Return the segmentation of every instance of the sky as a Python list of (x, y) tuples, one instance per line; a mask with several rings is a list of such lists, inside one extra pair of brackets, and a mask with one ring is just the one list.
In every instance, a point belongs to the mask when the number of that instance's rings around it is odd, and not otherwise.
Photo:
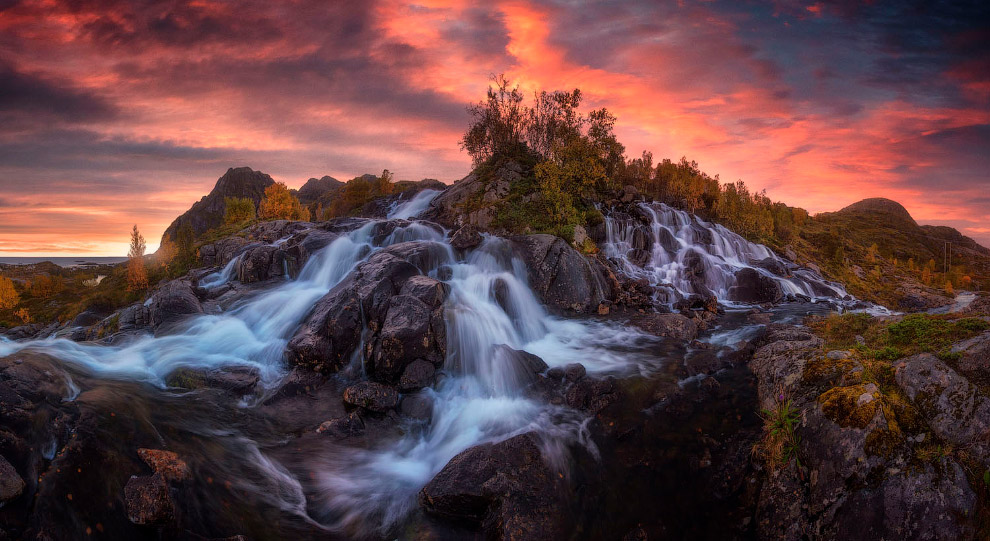
[(400, 179), (436, 178), (450, 183), (470, 172), (470, 160), (457, 144), (469, 121), (465, 106), (482, 98), (490, 75), (504, 73), (527, 91), (581, 88), (588, 108), (606, 107), (618, 117), (616, 132), (632, 158), (649, 149), (657, 159), (687, 157), (724, 181), (740, 180), (778, 200), (816, 212), (835, 210), (865, 197), (883, 196), (902, 202), (920, 223), (952, 226), (990, 246), (990, 10), (984, 2), (629, 1), (497, 0), (475, 3), (455, 0), (328, 2), (324, 0), (247, 1), (173, 0), (0, 0), (0, 255), (126, 255), (130, 225), (138, 224), (153, 251), (169, 222), (208, 192), (229, 166), (251, 166), (292, 187), (328, 174), (342, 180), (388, 168)]

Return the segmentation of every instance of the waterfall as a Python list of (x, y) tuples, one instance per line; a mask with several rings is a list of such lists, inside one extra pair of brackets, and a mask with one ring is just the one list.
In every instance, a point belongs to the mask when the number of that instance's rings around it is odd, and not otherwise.
[(220, 271), (212, 273), (202, 278), (199, 283), (200, 287), (207, 289), (216, 288), (229, 282), (236, 274), (236, 268), (240, 261), (243, 253), (231, 259)]
[(721, 225), (706, 222), (691, 214), (660, 203), (638, 203), (629, 213), (618, 211), (607, 213), (605, 220), (605, 241), (602, 245), (603, 253), (617, 264), (622, 273), (633, 279), (644, 279), (654, 286), (670, 286), (661, 291), (672, 291), (668, 297), (657, 299), (662, 302), (672, 302), (695, 294), (714, 295), (722, 302), (733, 301), (733, 287), (739, 285), (737, 276), (740, 270), (748, 268), (777, 284), (784, 295), (799, 295), (812, 298), (848, 296), (841, 285), (829, 282), (810, 269), (800, 268), (782, 259), (764, 245), (752, 243)]
[(390, 219), (408, 219), (417, 216), (423, 212), (440, 192), (437, 190), (427, 189), (419, 192), (411, 199), (405, 202), (398, 202), (394, 203), (387, 216)]

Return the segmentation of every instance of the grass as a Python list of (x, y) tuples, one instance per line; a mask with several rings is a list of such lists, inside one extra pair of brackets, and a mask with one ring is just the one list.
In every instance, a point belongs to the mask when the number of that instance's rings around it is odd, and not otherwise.
[(762, 459), (769, 470), (773, 471), (788, 464), (793, 460), (800, 467), (798, 456), (800, 440), (795, 431), (800, 422), (800, 413), (794, 406), (792, 401), (784, 392), (780, 392), (775, 398), (772, 408), (762, 410), (760, 415), (764, 423), (762, 439), (754, 446), (754, 453)]
[[(813, 330), (825, 339), (827, 349), (851, 349), (856, 351), (861, 358), (887, 362), (919, 353), (933, 353), (943, 360), (955, 360), (959, 356), (950, 351), (953, 343), (973, 337), (990, 328), (990, 323), (980, 318), (960, 318), (948, 315), (911, 314), (898, 321), (881, 320), (865, 314), (857, 313), (830, 316), (808, 321)], [(861, 344), (856, 339), (857, 335), (863, 339)]]

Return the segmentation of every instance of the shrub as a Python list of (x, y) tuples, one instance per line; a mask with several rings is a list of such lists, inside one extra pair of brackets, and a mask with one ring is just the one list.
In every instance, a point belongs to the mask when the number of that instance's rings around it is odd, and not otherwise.
[(277, 182), (265, 188), (265, 195), (259, 206), (258, 215), (262, 220), (309, 220), (310, 216), (309, 209), (302, 206), (297, 197), (292, 194), (284, 183)]
[(224, 225), (246, 222), (254, 219), (256, 215), (254, 201), (246, 197), (241, 198), (237, 197), (225, 197), (225, 212), (223, 222)]

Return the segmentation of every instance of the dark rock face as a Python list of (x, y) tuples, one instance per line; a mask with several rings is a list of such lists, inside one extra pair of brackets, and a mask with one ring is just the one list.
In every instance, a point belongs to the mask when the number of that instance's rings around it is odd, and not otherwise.
[(318, 201), (325, 195), (330, 195), (331, 197), (335, 194), (346, 184), (330, 176), (324, 176), (321, 178), (310, 178), (298, 191), (297, 195), (300, 201), (304, 205), (309, 205)]
[[(952, 539), (973, 537), (977, 499), (956, 459), (949, 457), (907, 468), (931, 433), (944, 440), (965, 447), (979, 458), (986, 448), (978, 443), (987, 440), (987, 405), (967, 382), (933, 355), (918, 355), (895, 363), (895, 379), (912, 404), (898, 406), (873, 383), (862, 380), (863, 366), (854, 358), (823, 355), (821, 339), (802, 328), (771, 324), (749, 366), (757, 377), (761, 407), (771, 409), (782, 394), (790, 400), (800, 420), (796, 429), (801, 466), (791, 463), (771, 474), (761, 490), (755, 522), (759, 538), (819, 539), (882, 538), (894, 533), (907, 539)], [(920, 415), (902, 413), (905, 407), (917, 407)]]
[(778, 283), (771, 278), (766, 276), (751, 268), (742, 268), (736, 274), (736, 285), (729, 288), (729, 298), (734, 301), (756, 303), (777, 303), (783, 299), (783, 293)]
[(148, 311), (148, 322), (153, 328), (157, 328), (166, 323), (172, 323), (192, 314), (199, 314), (203, 312), (201, 305), (190, 282), (179, 279), (168, 283), (161, 287), (153, 294), (147, 307)]
[(694, 320), (680, 314), (671, 314), (649, 313), (634, 318), (632, 323), (646, 331), (658, 336), (671, 338), (681, 340), (692, 340), (698, 335), (698, 325)]
[(201, 246), (199, 250), (201, 260), (204, 265), (209, 266), (224, 266), (242, 252), (252, 242), (242, 236), (231, 236), (211, 244)]
[(462, 227), (455, 232), (450, 239), (450, 243), (452, 247), (459, 250), (463, 250), (475, 247), (481, 244), (483, 239), (477, 226), (468, 224)]
[(789, 275), (787, 267), (780, 261), (772, 257), (768, 257), (759, 261), (754, 262), (753, 265), (768, 271), (778, 276), (785, 277)]
[(957, 344), (952, 348), (952, 352), (962, 356), (956, 364), (959, 371), (966, 377), (977, 384), (990, 385), (990, 332), (986, 332), (980, 335)]
[(603, 275), (607, 272), (597, 260), (586, 258), (571, 247), (562, 239), (556, 236), (539, 234), (510, 237), (515, 250), (526, 264), (528, 270), (529, 284), (545, 304), (555, 308), (583, 312), (594, 311), (604, 300), (610, 300), (612, 293)]
[(542, 358), (525, 351), (516, 350), (503, 344), (495, 347), (492, 357), (494, 366), (498, 366), (508, 374), (512, 374), (514, 381), (514, 387), (519, 388), (525, 387), (538, 379), (538, 375), (549, 368)]
[(544, 461), (536, 436), (530, 432), (502, 442), (473, 447), (454, 457), (420, 492), (419, 501), (426, 512), (449, 519), (480, 524), (490, 539), (558, 539), (563, 537), (561, 518), (562, 507), (556, 474)]
[(5, 503), (19, 496), (23, 491), (25, 487), (25, 482), (10, 463), (2, 456), (0, 456), (0, 504)]
[(428, 386), (432, 384), (436, 370), (433, 364), (422, 359), (418, 359), (407, 365), (399, 381), (399, 390), (403, 392), (414, 391)]
[(407, 395), (403, 396), (400, 405), (400, 410), (401, 414), (411, 418), (428, 421), (432, 418), (433, 400), (430, 396), (422, 393)]
[(167, 483), (161, 474), (157, 473), (150, 476), (132, 476), (125, 486), (124, 491), (128, 517), (131, 522), (141, 525), (159, 524), (171, 521), (174, 516), (173, 504)]
[(191, 368), (184, 368), (174, 371), (165, 378), (166, 384), (172, 387), (191, 389), (208, 388), (222, 389), (238, 395), (242, 395), (252, 392), (260, 381), (260, 375), (257, 368), (248, 366), (232, 366), (215, 369), (203, 370)]
[(237, 266), (237, 275), (240, 282), (245, 283), (260, 282), (283, 277), (286, 271), (285, 262), (285, 255), (281, 247), (268, 245), (264, 245), (249, 249), (245, 252)]
[(344, 402), (351, 405), (361, 407), (377, 413), (383, 413), (396, 407), (399, 402), (399, 393), (392, 387), (373, 382), (359, 382), (344, 391), (343, 398)]
[(353, 411), (345, 416), (336, 418), (323, 423), (317, 428), (317, 433), (324, 434), (324, 433), (336, 438), (342, 438), (359, 435), (363, 432), (365, 425), (360, 415), (357, 411)]
[(366, 323), (370, 334), (365, 338), (366, 350), (362, 353), (368, 374), (374, 380), (391, 383), (397, 382), (409, 363), (421, 359), (438, 366), (445, 359), (446, 337), (442, 306), (448, 292), (448, 286), (421, 274), (415, 262), (428, 267), (436, 256), (433, 243), (408, 242), (394, 245), (378, 252), (359, 266), (351, 276), (332, 290), (318, 302), (314, 311), (289, 343), (289, 357), (295, 364), (324, 372), (335, 371), (348, 362), (361, 339), (361, 333)]
[(193, 204), (191, 208), (174, 220), (164, 233), (163, 238), (175, 239), (178, 229), (186, 224), (191, 226), (197, 236), (221, 224), (225, 210), (225, 197), (239, 197), (252, 199), (256, 208), (264, 196), (264, 189), (275, 183), (269, 175), (251, 169), (247, 167), (239, 168), (230, 168), (223, 176), (219, 178), (213, 190), (199, 201)]

